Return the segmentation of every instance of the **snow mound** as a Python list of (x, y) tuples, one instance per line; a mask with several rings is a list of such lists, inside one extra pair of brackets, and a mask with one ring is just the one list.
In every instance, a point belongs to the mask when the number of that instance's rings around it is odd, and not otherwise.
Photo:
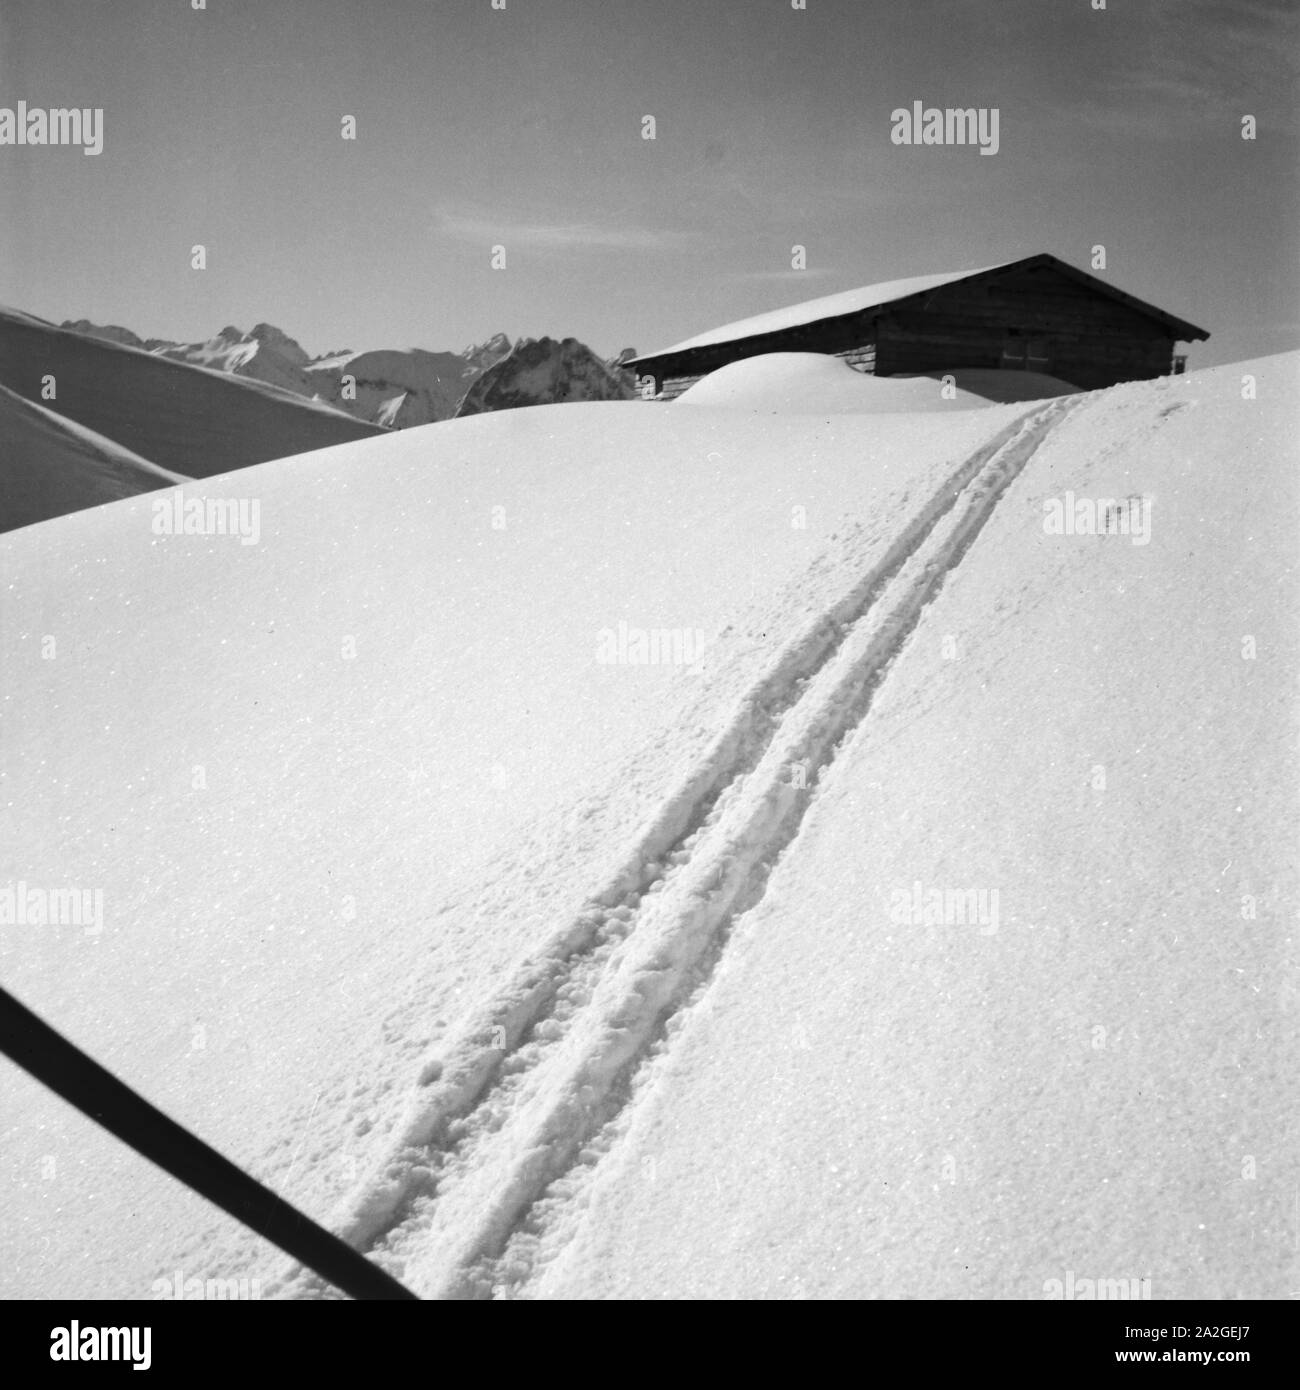
[(183, 482), (183, 478), (148, 461), (107, 438), (0, 386), (0, 531), (8, 531), (76, 511)]
[(683, 393), (675, 402), (765, 413), (817, 415), (895, 413), (965, 410), (990, 404), (1039, 400), (1073, 393), (1076, 387), (1039, 373), (992, 370), (965, 370), (951, 373), (952, 383), (942, 374), (908, 377), (878, 377), (857, 371), (837, 356), (811, 353), (769, 353), (731, 363), (706, 376)]

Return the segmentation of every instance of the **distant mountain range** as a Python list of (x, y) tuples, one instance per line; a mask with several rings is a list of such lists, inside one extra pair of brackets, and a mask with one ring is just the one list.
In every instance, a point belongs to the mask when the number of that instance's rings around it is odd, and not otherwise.
[(514, 344), (502, 333), (457, 352), (418, 349), (336, 350), (312, 358), (294, 338), (272, 324), (258, 323), (249, 333), (229, 326), (207, 341), (185, 343), (156, 338), (145, 339), (119, 325), (98, 325), (84, 319), (60, 324), (64, 330), (109, 341), (191, 365), (254, 379), (330, 406), (369, 423), (399, 429), (432, 423), (467, 413), (568, 400), (626, 400), (635, 395), (632, 377), (573, 339), (523, 339)]

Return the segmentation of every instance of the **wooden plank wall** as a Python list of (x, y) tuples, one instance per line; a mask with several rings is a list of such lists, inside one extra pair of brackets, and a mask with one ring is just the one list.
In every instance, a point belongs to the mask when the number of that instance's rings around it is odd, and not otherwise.
[(1016, 327), (1024, 337), (1042, 342), (1050, 359), (1046, 371), (1086, 389), (1167, 374), (1171, 369), (1174, 341), (1159, 323), (1122, 304), (1091, 292), (1085, 286), (1045, 269), (1007, 277), (986, 285), (964, 283), (941, 288), (920, 304), (887, 312), (881, 319), (878, 371), (891, 375), (949, 368), (1000, 366), (1008, 328)]

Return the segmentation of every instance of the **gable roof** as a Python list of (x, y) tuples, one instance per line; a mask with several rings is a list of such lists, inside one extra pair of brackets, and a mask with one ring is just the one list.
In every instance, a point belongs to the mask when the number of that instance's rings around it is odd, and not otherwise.
[(1160, 323), (1182, 341), (1208, 339), (1209, 333), (1044, 252), (1032, 256), (978, 269), (893, 280), (833, 294), (743, 319), (692, 337), (668, 348), (631, 359), (629, 365), (706, 347), (715, 346), (803, 326), (822, 320), (844, 317), (910, 299), (954, 283), (1000, 274), (1012, 269), (1049, 267)]

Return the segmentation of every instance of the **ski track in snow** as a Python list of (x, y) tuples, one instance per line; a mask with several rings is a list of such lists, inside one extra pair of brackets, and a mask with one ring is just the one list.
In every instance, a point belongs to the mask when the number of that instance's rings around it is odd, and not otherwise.
[[(637, 1092), (637, 1075), (708, 982), (736, 919), (761, 899), (768, 874), (800, 828), (823, 772), (866, 715), (875, 690), (923, 614), (1048, 433), (1081, 402), (1065, 399), (1019, 416), (961, 464), (850, 592), (795, 638), (739, 704), (717, 739), (639, 836), (613, 876), (424, 1067), (416, 1097), (381, 1167), (356, 1189), (329, 1223), (349, 1244), (371, 1253), (426, 1298), (516, 1297), (554, 1251), (546, 1239), (623, 1126), (624, 1112)], [(279, 1297), (329, 1297), (319, 1280), (296, 1267), (267, 1291)]]

